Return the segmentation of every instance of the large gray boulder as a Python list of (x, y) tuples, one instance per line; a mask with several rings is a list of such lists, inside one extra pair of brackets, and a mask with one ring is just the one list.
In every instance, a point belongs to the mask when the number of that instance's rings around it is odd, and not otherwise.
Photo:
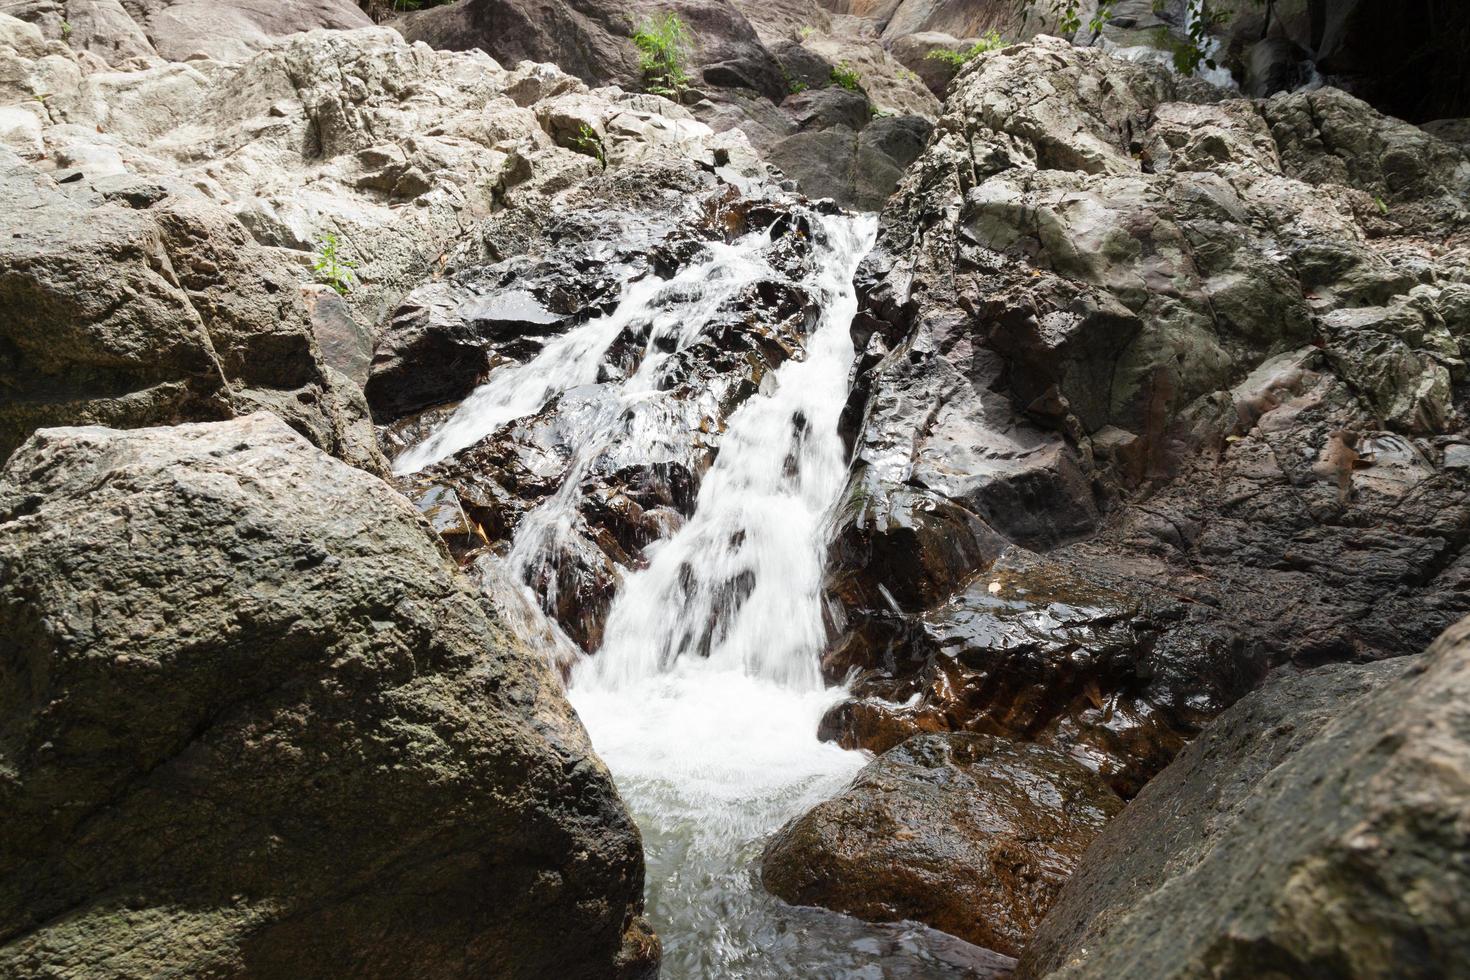
[(21, 0), (5, 7), (8, 15), (35, 23), (49, 38), (60, 40), (76, 51), (88, 51), (115, 65), (137, 57), (184, 61), (195, 57), (220, 61), (241, 61), (282, 37), (319, 28), (350, 29), (370, 26), (372, 21), (353, 0), (308, 0), (283, 5), (269, 0)]
[(1022, 960), (1021, 977), (1257, 978), (1262, 976), (1384, 978), (1458, 977), (1470, 956), (1470, 631), (1463, 620), (1417, 660), (1284, 673), (1222, 715), (1102, 833), (1057, 901)]
[(225, 422), (128, 431), (91, 427), (42, 430), (27, 442), (0, 476), (0, 772), (0, 972), (9, 977), (213, 976), (632, 977), (655, 970), (658, 946), (641, 922), (643, 871), (638, 833), (543, 658), (506, 634), (484, 600), (452, 568), (411, 506), (382, 481), (324, 455), (265, 413)]

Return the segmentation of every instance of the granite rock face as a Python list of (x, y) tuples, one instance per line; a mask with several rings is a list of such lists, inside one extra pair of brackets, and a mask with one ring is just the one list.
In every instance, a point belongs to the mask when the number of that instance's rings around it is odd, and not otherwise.
[(451, 566), (412, 507), (382, 481), (322, 454), (272, 416), (262, 413), (230, 421), (121, 432), (97, 427), (41, 430), (14, 455), (0, 479), (0, 706), (0, 810), (0, 971), (9, 976), (338, 976), (342, 975), (635, 977), (655, 971), (658, 947), (641, 920), (643, 871), (639, 836), (544, 659), (506, 633), (485, 601)]
[(846, 744), (881, 750), (918, 731), (971, 730), (1057, 744), (1131, 795), (1207, 720), (1252, 688), (1275, 665), (1369, 660), (1414, 653), (1469, 609), (1461, 583), (1470, 522), (1463, 463), (1470, 248), (1464, 234), (1470, 165), (1462, 149), (1330, 88), (1254, 102), (1213, 94), (1156, 68), (1042, 38), (980, 56), (961, 72), (928, 145), (883, 213), (877, 246), (858, 277), (865, 304), (852, 328), (861, 353), (845, 425), (855, 462), (833, 545), (831, 678), (856, 676), (855, 701), (835, 708), (823, 730)]
[(61, 41), (70, 49), (91, 54), (112, 65), (140, 59), (232, 61), (246, 58), (282, 37), (319, 28), (351, 30), (372, 25), (370, 18), (351, 0), (310, 0), (283, 5), (263, 0), (20, 0), (6, 6), (6, 14), (35, 24), (49, 40)]
[(275, 412), (322, 448), (355, 465), (381, 472), (384, 468), (360, 389), (324, 363), (301, 300), (296, 269), (252, 240), (237, 220), (206, 201), (171, 196), (154, 206), (136, 207), (125, 198), (77, 197), (0, 150), (0, 193), (15, 204), (0, 217), (0, 302), (8, 312), (0, 328), (0, 455), (8, 456), (35, 428), (78, 421), (132, 427), (194, 419), (221, 419), (265, 409)]
[(1425, 978), (1456, 975), (1470, 955), (1470, 868), (1466, 856), (1470, 800), (1470, 624), (1461, 621), (1419, 658), (1364, 666), (1332, 665), (1303, 673), (1281, 672), (1213, 722), (1099, 837), (1043, 922), (1020, 964), (1023, 978), (1328, 976)]
[(1122, 801), (1092, 773), (1056, 750), (974, 734), (917, 735), (868, 764), (843, 793), (790, 822), (773, 837), (762, 858), (762, 881), (771, 892), (792, 903), (828, 907), (874, 921), (915, 919), (1007, 956), (1018, 954), (1094, 836), (1122, 807)]

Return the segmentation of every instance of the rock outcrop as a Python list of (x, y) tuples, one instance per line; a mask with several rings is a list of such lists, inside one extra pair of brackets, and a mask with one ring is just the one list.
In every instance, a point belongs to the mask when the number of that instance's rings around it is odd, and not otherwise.
[(868, 764), (843, 793), (795, 819), (773, 837), (762, 858), (762, 881), (771, 892), (794, 904), (823, 906), (875, 921), (917, 920), (1008, 956), (1019, 953), (1089, 844), (1123, 802), (1090, 771), (1056, 750), (979, 735), (917, 735)]
[(268, 408), (324, 449), (369, 471), (384, 469), (360, 390), (323, 361), (300, 296), (296, 270), (250, 238), (241, 224), (216, 205), (123, 175), (88, 193), (67, 193), (62, 186), (0, 149), (0, 195), (16, 204), (0, 216), (0, 303), (8, 312), (0, 327), (0, 458), (7, 456), (37, 427), (79, 422), (133, 427), (195, 419), (220, 419)]
[[(718, 131), (737, 129), (809, 197), (833, 197), (840, 205), (868, 210), (879, 208), (922, 146), (938, 103), (916, 78), (862, 31), (835, 29), (824, 12), (804, 11), (829, 27), (819, 34), (784, 5), (733, 4), (727, 0), (706, 0), (677, 9), (685, 28), (689, 90), (676, 94), (700, 120)], [(553, 62), (590, 85), (616, 85), (637, 91), (647, 83), (631, 34), (642, 24), (665, 13), (658, 5), (629, 6), (591, 0), (536, 6), (513, 0), (467, 0), (463, 3), (419, 11), (394, 22), (406, 37), (448, 50), (482, 49), (507, 62), (525, 59)], [(843, 85), (833, 70), (841, 66)]]
[(0, 811), (0, 972), (8, 976), (496, 976), (635, 977), (654, 973), (658, 946), (641, 922), (643, 874), (639, 835), (544, 660), (504, 632), (485, 601), (451, 568), (413, 508), (382, 481), (325, 456), (267, 413), (230, 421), (123, 432), (97, 427), (42, 430), (16, 452), (0, 479)]
[(1470, 792), (1470, 625), (1461, 621), (1420, 658), (1363, 666), (1332, 665), (1304, 673), (1283, 672), (1221, 716), (1127, 807), (1093, 844), (1027, 950), (1018, 975), (1072, 980), (1120, 976), (1250, 978), (1265, 976), (1437, 977), (1457, 975), (1470, 956), (1470, 870), (1466, 857)]
[[(751, 178), (766, 173), (738, 132), (718, 135), (667, 100), (609, 89), (596, 93), (551, 66), (526, 63), (508, 71), (484, 55), (435, 52), (384, 29), (297, 34), (242, 62), (140, 60), (116, 70), (19, 20), (0, 15), (0, 53), (7, 66), (0, 89), (0, 175), (7, 199), (19, 202), (1, 217), (0, 296), (12, 315), (0, 328), (0, 456), (8, 453), (37, 426), (92, 422), (123, 427), (228, 417), (268, 408), (331, 453), (370, 469), (382, 467), (356, 385), (365, 379), (379, 321), (415, 285), (440, 273), (462, 242), (478, 255), (488, 247), (472, 230), (493, 211), (544, 215), (548, 198), (595, 174), (655, 155)], [(340, 282), (316, 284), (328, 234), (335, 238)], [(327, 285), (341, 286), (344, 296), (321, 300)]]
[(74, 51), (91, 53), (112, 66), (139, 59), (239, 61), (289, 35), (318, 28), (351, 30), (372, 25), (369, 17), (351, 0), (307, 0), (284, 5), (263, 0), (20, 0), (6, 5), (5, 14), (36, 24), (48, 39), (61, 42)]
[(917, 731), (974, 730), (1061, 745), (1130, 795), (1206, 720), (1243, 695), (1276, 664), (1372, 659), (1413, 653), (1470, 609), (1461, 587), (1469, 527), (1463, 422), (1470, 260), (1466, 231), (1470, 165), (1461, 149), (1328, 88), (1259, 102), (1219, 98), (1156, 69), (1044, 38), (981, 56), (960, 75), (930, 143), (883, 214), (878, 244), (859, 277), (867, 302), (853, 329), (862, 353), (848, 419), (855, 466), (835, 538), (831, 586), (840, 641), (827, 658), (829, 677), (857, 676), (855, 702), (838, 707), (823, 727), (842, 742), (880, 750)]

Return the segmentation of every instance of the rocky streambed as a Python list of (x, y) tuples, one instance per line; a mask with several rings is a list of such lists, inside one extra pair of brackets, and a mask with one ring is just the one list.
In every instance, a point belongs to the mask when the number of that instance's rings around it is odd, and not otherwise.
[[(545, 64), (617, 27), (607, 10), (580, 13), (561, 34), (483, 0), (464, 0), (378, 28), (348, 4), (308, 5), (278, 25), (242, 7), (202, 32), (190, 4), (0, 13), (0, 814), (0, 972), (7, 976), (1064, 977), (1452, 976), (1470, 957), (1470, 645), (1465, 638), (1470, 501), (1470, 163), (1452, 125), (1409, 125), (1331, 86), (1255, 99), (1050, 36), (1002, 46), (922, 81), (896, 60), (980, 31), (983, 19), (903, 4), (887, 12), (696, 4), (699, 74), (679, 102), (643, 92), (628, 50)], [(834, 62), (869, 72), (857, 91), (831, 81)]]

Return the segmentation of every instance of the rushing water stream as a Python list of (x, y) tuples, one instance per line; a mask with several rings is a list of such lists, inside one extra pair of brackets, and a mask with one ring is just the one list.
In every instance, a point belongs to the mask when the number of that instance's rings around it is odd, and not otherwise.
[[(873, 926), (831, 912), (791, 908), (762, 891), (757, 868), (763, 841), (786, 820), (839, 791), (867, 759), (815, 738), (819, 718), (842, 692), (824, 688), (817, 664), (826, 638), (821, 613), (821, 586), (830, 514), (845, 481), (847, 463), (837, 427), (853, 357), (848, 327), (857, 306), (851, 279), (875, 232), (872, 216), (814, 218), (815, 270), (804, 284), (821, 308), (801, 359), (788, 360), (729, 419), (715, 462), (700, 486), (694, 514), (671, 537), (648, 548), (648, 566), (626, 577), (610, 612), (601, 650), (575, 664), (568, 693), (643, 832), (647, 860), (649, 914), (664, 943), (664, 977), (885, 977), (964, 976), (973, 948), (917, 925)], [(517, 531), (507, 564), (518, 580), (557, 552), (558, 536), (572, 532), (579, 478), (604, 447), (613, 418), (659, 394), (659, 369), (670, 353), (693, 342), (724, 302), (749, 283), (778, 275), (760, 258), (765, 234), (721, 246), (668, 282), (650, 278), (629, 286), (616, 311), (570, 331), (525, 365), (497, 371), (431, 439), (399, 460), (399, 471), (413, 471), (472, 443), (511, 419), (536, 411), (553, 395), (594, 381), (602, 354), (627, 323), (650, 321), (648, 348), (639, 368), (586, 426), (563, 489), (528, 515)]]

